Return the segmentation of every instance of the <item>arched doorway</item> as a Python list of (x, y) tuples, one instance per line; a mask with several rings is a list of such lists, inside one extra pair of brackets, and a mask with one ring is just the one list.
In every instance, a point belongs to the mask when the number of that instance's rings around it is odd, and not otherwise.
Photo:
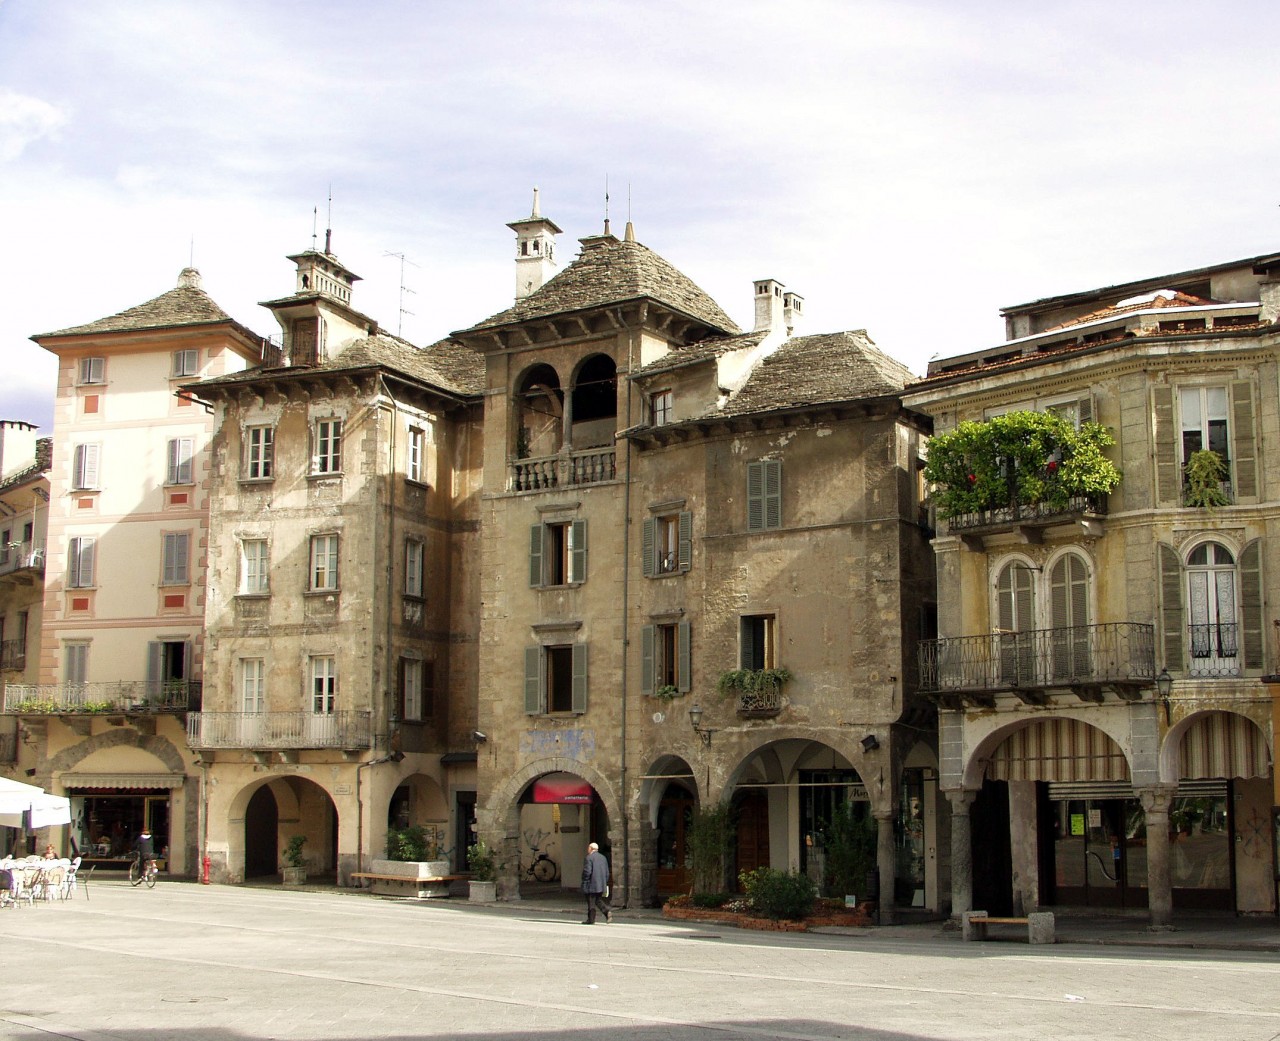
[(255, 791), (246, 808), (244, 826), (244, 839), (245, 857), (244, 878), (248, 879), (274, 875), (278, 869), (278, 815), (276, 801), (269, 787), (264, 785)]
[[(308, 877), (312, 879), (336, 881), (339, 821), (336, 807), (327, 790), (306, 778), (287, 776), (264, 781), (241, 791), (232, 802), (231, 813), (241, 815), (241, 827), (228, 827), (228, 867), (233, 877), (265, 877), (277, 873), (282, 865), (282, 851), (290, 839), (297, 835), (304, 837), (303, 855)], [(243, 865), (243, 873), (235, 871), (238, 865)]]
[(446, 859), (453, 863), (455, 851), (450, 849), (449, 814), (447, 800), (438, 782), (429, 776), (414, 774), (402, 780), (393, 793), (388, 803), (387, 813), (388, 847), (394, 842), (405, 844), (408, 850), (417, 852), (409, 859), (426, 860)]
[(519, 821), (518, 853), (520, 896), (524, 898), (557, 893), (565, 889), (577, 890), (580, 883), (580, 870), (589, 843), (596, 842), (616, 873), (608, 826), (608, 816), (602, 800), (591, 784), (575, 773), (556, 771), (538, 776), (528, 783), (518, 797)]

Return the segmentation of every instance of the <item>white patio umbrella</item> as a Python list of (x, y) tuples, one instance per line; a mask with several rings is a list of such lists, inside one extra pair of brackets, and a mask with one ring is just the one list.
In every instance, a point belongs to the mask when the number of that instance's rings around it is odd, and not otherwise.
[(48, 794), (41, 788), (6, 778), (0, 777), (0, 826), (22, 827), (24, 814), (30, 813), (30, 827), (34, 829), (71, 822), (69, 799)]

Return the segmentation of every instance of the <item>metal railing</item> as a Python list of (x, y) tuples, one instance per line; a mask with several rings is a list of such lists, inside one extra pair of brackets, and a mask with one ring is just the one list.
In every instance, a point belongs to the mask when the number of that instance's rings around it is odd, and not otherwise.
[(192, 748), (215, 749), (298, 749), (321, 748), (362, 749), (372, 747), (372, 717), (370, 711), (340, 711), (327, 714), (303, 712), (202, 712), (187, 716), (187, 741)]
[(554, 456), (519, 459), (512, 462), (512, 491), (529, 491), (606, 482), (616, 479), (616, 450), (612, 448), (600, 448), (577, 452), (563, 453)]
[(953, 516), (947, 520), (948, 530), (954, 532), (1030, 524), (1043, 524), (1084, 513), (1104, 514), (1106, 510), (1106, 497), (1099, 495), (1072, 496), (1064, 505), (1053, 505), (1049, 503), (1027, 504), (1012, 503), (1007, 506)]
[(26, 639), (13, 639), (0, 642), (0, 670), (15, 671), (24, 669), (26, 661)]
[(1234, 676), (1239, 675), (1241, 666), (1239, 642), (1239, 627), (1237, 623), (1219, 623), (1195, 623), (1188, 627), (1190, 659), (1188, 672), (1192, 676), (1199, 677)]
[(774, 687), (769, 689), (738, 693), (736, 703), (736, 712), (741, 718), (770, 718), (780, 714), (782, 707), (782, 696), (780, 688)]
[(139, 711), (190, 711), (199, 709), (202, 695), (202, 682), (189, 680), (151, 681), (144, 680), (53, 684), (7, 684), (4, 693), (4, 712), (31, 715), (80, 714)]
[(1154, 626), (1145, 623), (1123, 622), (922, 641), (918, 648), (921, 691), (990, 693), (1028, 689), (1116, 685), (1139, 686), (1155, 684)]
[(0, 576), (27, 570), (43, 572), (45, 567), (45, 543), (26, 542), (22, 543), (0, 545)]

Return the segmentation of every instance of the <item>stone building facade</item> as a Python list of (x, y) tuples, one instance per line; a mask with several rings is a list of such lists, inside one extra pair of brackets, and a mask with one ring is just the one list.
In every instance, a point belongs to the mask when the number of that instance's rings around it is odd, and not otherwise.
[[(1079, 496), (1058, 509), (1011, 501), (940, 523), (936, 541), (940, 638), (921, 647), (922, 686), (939, 705), (942, 785), (953, 807), (953, 910), (1025, 911), (1054, 906), (1149, 908), (1153, 924), (1166, 927), (1175, 906), (1272, 913), (1276, 908), (1274, 702), (1262, 678), (1277, 672), (1274, 609), (1280, 595), (1276, 525), (1280, 518), (1280, 460), (1273, 450), (1280, 421), (1276, 400), (1280, 257), (1264, 256), (1006, 308), (1009, 341), (987, 350), (934, 361), (927, 378), (908, 389), (906, 404), (932, 415), (939, 435), (1016, 410), (1055, 411), (1075, 424), (1096, 420), (1116, 438), (1108, 453), (1123, 475), (1111, 494)], [(1197, 452), (1221, 463), (1209, 505), (1192, 505), (1188, 466)]]

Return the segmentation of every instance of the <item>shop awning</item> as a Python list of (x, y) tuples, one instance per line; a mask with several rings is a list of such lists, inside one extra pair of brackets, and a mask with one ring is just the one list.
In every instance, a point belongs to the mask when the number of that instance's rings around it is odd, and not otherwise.
[(64, 775), (58, 780), (66, 790), (82, 789), (180, 789), (185, 783), (185, 775), (170, 773), (73, 773)]
[(543, 776), (534, 782), (531, 799), (535, 803), (592, 803), (594, 796), (594, 791), (590, 784), (572, 774), (562, 773), (556, 773)]

